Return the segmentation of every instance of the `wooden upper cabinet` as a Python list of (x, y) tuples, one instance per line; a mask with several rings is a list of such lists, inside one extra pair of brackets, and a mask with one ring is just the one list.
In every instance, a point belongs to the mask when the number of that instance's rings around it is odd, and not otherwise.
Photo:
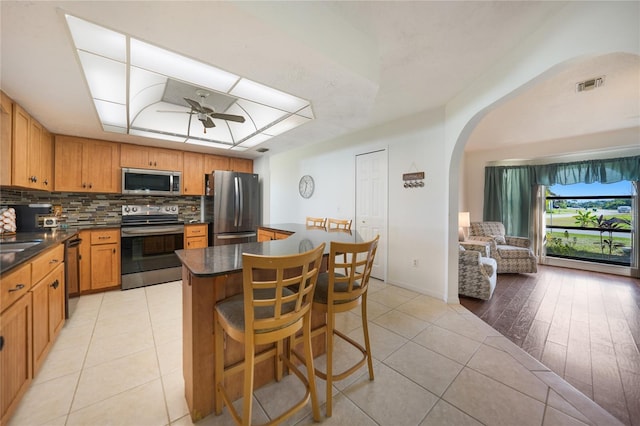
[[(31, 182), (30, 187), (39, 189), (42, 185), (43, 178), (41, 174), (42, 164), (42, 153), (40, 146), (42, 139), (42, 126), (36, 121), (30, 118), (29, 123), (29, 139), (28, 148), (29, 152), (26, 154), (29, 162), (27, 167), (29, 175), (29, 179)], [(16, 168), (20, 168), (16, 162)]]
[(86, 166), (85, 174), (90, 192), (111, 192), (120, 193), (122, 189), (120, 184), (121, 180), (121, 170), (118, 165), (119, 151), (119, 145), (114, 143), (108, 142), (94, 141), (90, 140), (86, 147), (86, 156), (84, 163)]
[(152, 169), (176, 171), (182, 171), (183, 161), (181, 151), (143, 146), (128, 144), (121, 144), (120, 166), (125, 167), (145, 169)]
[(52, 149), (51, 134), (36, 120), (32, 117), (19, 105), (14, 103), (12, 107), (12, 123), (11, 154), (11, 185), (27, 188), (53, 191), (52, 158)]
[(119, 162), (120, 155), (119, 150), (119, 144), (110, 142), (67, 136), (55, 136), (55, 191), (117, 193), (121, 192), (120, 181), (121, 180)]
[(208, 154), (204, 156), (204, 173), (208, 174), (215, 170), (230, 170), (230, 158), (228, 157)]
[(42, 127), (40, 145), (40, 174), (41, 178), (39, 178), (37, 184), (38, 182), (43, 190), (53, 191), (54, 187), (54, 149), (53, 136), (46, 128)]
[(31, 141), (29, 137), (30, 125), (30, 116), (22, 107), (14, 103), (13, 106), (13, 138), (12, 161), (13, 165), (21, 165), (18, 167), (13, 167), (12, 174), (12, 184), (16, 186), (31, 187), (32, 183), (32, 179), (31, 166), (33, 162), (30, 156), (32, 149), (30, 145)]
[(212, 171), (217, 170), (235, 171), (240, 172), (253, 173), (253, 160), (240, 158), (215, 155), (205, 155), (204, 164), (205, 162), (205, 174), (211, 173)]
[(4, 92), (0, 92), (0, 112), (1, 116), (0, 127), (0, 185), (5, 186), (11, 185), (12, 163), (12, 140), (13, 110), (12, 101)]
[(253, 160), (249, 159), (237, 158), (232, 157), (230, 160), (230, 170), (238, 172), (253, 173)]
[(182, 176), (183, 186), (183, 195), (204, 195), (204, 154), (189, 152), (183, 152), (183, 172)]

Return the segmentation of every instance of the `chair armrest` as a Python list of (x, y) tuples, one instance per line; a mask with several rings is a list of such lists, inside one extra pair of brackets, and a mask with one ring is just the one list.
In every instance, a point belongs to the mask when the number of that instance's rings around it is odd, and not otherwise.
[(459, 262), (466, 265), (480, 265), (480, 259), (481, 255), (479, 251), (469, 250), (459, 252)]
[(473, 241), (480, 241), (489, 243), (489, 254), (492, 258), (493, 257), (493, 253), (495, 253), (497, 249), (497, 245), (494, 238), (489, 236), (473, 236), (468, 238), (468, 240)]
[(493, 237), (487, 236), (471, 236), (467, 238), (469, 239), (467, 240), (476, 241), (491, 242), (495, 244), (495, 241)]
[(510, 245), (519, 247), (528, 248), (531, 246), (531, 242), (528, 238), (522, 237), (509, 236), (505, 236), (505, 240), (508, 245)]

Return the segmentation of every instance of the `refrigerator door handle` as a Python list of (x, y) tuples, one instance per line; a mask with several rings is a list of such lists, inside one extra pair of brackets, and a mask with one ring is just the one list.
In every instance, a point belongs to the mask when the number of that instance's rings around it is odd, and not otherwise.
[(244, 192), (242, 179), (238, 176), (238, 186), (239, 190), (238, 194), (239, 202), (238, 223), (239, 228), (243, 225), (244, 207), (244, 196), (243, 192)]
[(238, 225), (238, 218), (240, 206), (239, 199), (239, 181), (238, 176), (234, 177), (234, 226), (237, 227)]

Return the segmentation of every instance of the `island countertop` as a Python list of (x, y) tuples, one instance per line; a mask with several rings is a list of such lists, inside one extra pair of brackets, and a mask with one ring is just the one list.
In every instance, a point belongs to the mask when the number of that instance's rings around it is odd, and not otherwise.
[(351, 242), (361, 242), (362, 240), (356, 231), (333, 230), (329, 231), (323, 228), (310, 227), (302, 224), (285, 223), (285, 224), (264, 225), (260, 228), (294, 233), (286, 239), (218, 246), (213, 246), (205, 248), (184, 250), (177, 250), (176, 253), (184, 266), (195, 276), (204, 277), (209, 277), (226, 274), (242, 270), (242, 253), (273, 256), (289, 255), (308, 251), (323, 243), (327, 243), (323, 254), (329, 254), (330, 241)]

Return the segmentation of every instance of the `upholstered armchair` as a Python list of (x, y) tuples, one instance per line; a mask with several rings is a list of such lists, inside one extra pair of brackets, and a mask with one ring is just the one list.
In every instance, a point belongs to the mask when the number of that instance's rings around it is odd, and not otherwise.
[(497, 265), (495, 260), (481, 255), (480, 251), (470, 250), (466, 250), (460, 245), (459, 260), (459, 286), (458, 293), (462, 295), (487, 300), (491, 298), (496, 285), (497, 269)]
[(528, 238), (511, 236), (505, 235), (505, 230), (504, 225), (500, 222), (472, 222), (468, 239), (472, 241), (483, 241), (489, 243), (490, 257), (497, 261), (497, 273), (533, 273), (537, 272), (537, 258), (531, 248), (531, 242)]

